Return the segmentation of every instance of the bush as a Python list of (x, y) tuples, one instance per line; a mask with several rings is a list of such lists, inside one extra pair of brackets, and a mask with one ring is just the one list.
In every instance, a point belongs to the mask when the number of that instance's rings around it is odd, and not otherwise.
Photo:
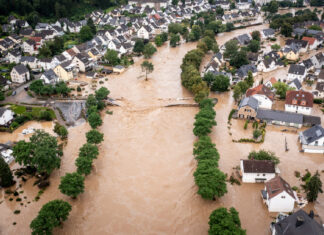
[(324, 101), (323, 99), (315, 98), (314, 101), (315, 104), (322, 104)]
[(258, 139), (262, 134), (261, 130), (255, 129), (253, 132), (253, 138)]
[(275, 155), (273, 152), (264, 150), (260, 150), (259, 152), (253, 151), (248, 155), (248, 159), (263, 160), (270, 160), (276, 164), (276, 165), (280, 163), (280, 160)]
[(245, 131), (246, 130), (248, 126), (249, 122), (249, 120), (246, 120), (244, 126)]
[(228, 117), (228, 121), (230, 121), (231, 120), (233, 115), (236, 111), (235, 109), (232, 109)]
[(103, 140), (104, 134), (103, 134), (96, 130), (90, 130), (90, 131), (86, 133), (87, 142), (91, 144), (98, 144), (102, 142)]

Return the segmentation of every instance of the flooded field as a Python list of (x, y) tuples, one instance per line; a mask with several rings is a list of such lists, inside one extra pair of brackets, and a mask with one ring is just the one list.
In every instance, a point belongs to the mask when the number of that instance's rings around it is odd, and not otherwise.
[[(166, 105), (180, 103), (193, 103), (191, 94), (181, 86), (180, 75), (180, 65), (186, 52), (196, 47), (195, 43), (188, 43), (177, 48), (161, 47), (151, 60), (154, 65), (154, 69), (147, 82), (140, 67), (142, 59), (135, 59), (135, 65), (126, 70), (123, 74), (110, 76), (104, 84), (111, 92), (110, 97), (117, 99), (120, 107), (109, 108), (114, 115), (102, 114), (104, 122), (100, 129), (105, 135), (104, 143), (100, 147), (100, 156), (94, 162), (94, 169), (85, 182), (85, 193), (73, 200), (62, 194), (57, 190), (61, 175), (75, 170), (74, 161), (82, 144), (86, 142), (85, 134), (89, 129), (88, 123), (69, 129), (68, 145), (65, 147), (60, 170), (55, 171), (51, 177), (51, 185), (44, 193), (39, 201), (22, 206), (15, 202), (10, 202), (4, 192), (0, 192), (0, 234), (30, 234), (29, 225), (43, 204), (58, 197), (70, 202), (73, 208), (68, 220), (64, 224), (63, 228), (56, 229), (54, 234), (208, 234), (208, 218), (212, 210), (222, 206), (238, 208), (243, 228), (247, 229), (247, 234), (252, 235), (268, 234), (271, 217), (262, 203), (260, 195), (263, 184), (246, 184), (239, 186), (228, 185), (228, 193), (222, 198), (216, 201), (207, 201), (198, 196), (193, 176), (197, 164), (192, 155), (193, 143), (197, 140), (192, 133), (194, 116), (199, 110), (194, 107), (165, 107)], [(298, 185), (297, 180), (294, 176), (294, 170), (303, 171), (306, 167), (312, 171), (324, 169), (324, 160), (322, 155), (310, 155), (299, 153), (296, 132), (281, 132), (281, 127), (268, 127), (265, 143), (261, 145), (232, 143), (232, 138), (227, 127), (228, 115), (233, 106), (233, 100), (230, 92), (218, 95), (211, 95), (220, 99), (215, 108), (217, 125), (211, 135), (220, 153), (220, 167), (224, 172), (231, 174), (235, 166), (239, 165), (239, 160), (246, 157), (251, 150), (263, 148), (274, 151), (281, 160), (279, 167), (284, 178), (293, 185)], [(233, 37), (248, 31), (267, 27), (265, 24), (254, 28), (240, 30), (217, 37), (218, 43), (221, 45)], [(33, 179), (22, 185), (23, 195), (27, 197), (26, 201), (31, 200), (37, 195), (38, 189), (32, 186)], [(232, 127), (238, 133), (244, 132), (242, 121), (232, 120)], [(315, 206), (320, 214), (324, 216), (323, 195)], [(285, 153), (283, 140), (286, 136), (290, 151)], [(0, 133), (1, 141), (8, 137), (15, 141), (15, 134), (4, 137)], [(20, 208), (21, 213), (14, 216), (13, 211)], [(13, 222), (17, 223), (14, 227)]]

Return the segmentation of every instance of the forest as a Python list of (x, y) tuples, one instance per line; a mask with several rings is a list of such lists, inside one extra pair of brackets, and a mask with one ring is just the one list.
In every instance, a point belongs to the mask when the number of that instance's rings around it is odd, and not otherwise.
[(9, 0), (0, 0), (0, 14), (2, 17), (1, 21), (3, 21), (5, 17), (2, 16), (16, 15), (29, 21), (37, 22), (40, 19), (54, 20), (63, 17), (68, 17), (78, 21), (81, 17), (95, 9), (106, 9), (110, 7), (116, 6), (120, 4), (126, 3), (126, 0)]

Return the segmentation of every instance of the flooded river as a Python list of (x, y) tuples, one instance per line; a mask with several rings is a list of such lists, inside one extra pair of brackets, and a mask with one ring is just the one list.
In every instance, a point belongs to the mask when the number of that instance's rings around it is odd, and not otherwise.
[[(239, 186), (228, 185), (228, 193), (218, 201), (207, 201), (198, 196), (193, 176), (197, 164), (192, 155), (193, 143), (197, 140), (192, 133), (194, 116), (199, 110), (194, 107), (165, 107), (166, 105), (178, 103), (192, 103), (192, 95), (180, 85), (180, 65), (186, 52), (196, 47), (195, 43), (188, 43), (177, 48), (161, 47), (151, 60), (154, 65), (154, 69), (147, 82), (140, 67), (142, 59), (136, 59), (135, 64), (126, 70), (123, 74), (110, 76), (104, 85), (111, 91), (110, 97), (117, 99), (120, 107), (109, 108), (114, 115), (103, 114), (104, 124), (99, 128), (105, 135), (104, 143), (100, 147), (100, 155), (94, 164), (94, 169), (85, 182), (85, 193), (73, 200), (62, 194), (57, 189), (61, 175), (75, 170), (74, 161), (82, 144), (86, 142), (85, 133), (90, 129), (87, 123), (69, 129), (68, 145), (65, 147), (60, 170), (55, 171), (51, 177), (51, 185), (44, 193), (39, 201), (22, 206), (15, 202), (10, 202), (3, 192), (0, 193), (0, 234), (30, 234), (29, 225), (43, 204), (58, 197), (70, 202), (73, 208), (68, 220), (64, 224), (63, 228), (57, 228), (54, 234), (208, 234), (208, 218), (212, 210), (222, 206), (237, 208), (240, 213), (243, 228), (247, 229), (247, 234), (252, 235), (268, 234), (271, 217), (262, 203), (260, 195), (263, 184), (246, 184)], [(291, 132), (283, 134), (278, 127), (269, 127), (264, 144), (260, 145), (232, 143), (232, 138), (227, 127), (227, 118), (233, 104), (230, 92), (214, 96), (220, 100), (215, 109), (217, 113), (216, 120), (218, 124), (211, 135), (221, 155), (220, 168), (230, 175), (233, 167), (239, 165), (239, 160), (246, 157), (250, 150), (264, 148), (276, 152), (282, 162), (279, 166), (285, 179), (293, 185), (298, 184), (293, 171), (307, 168), (311, 170), (324, 169), (324, 160), (322, 155), (308, 155), (299, 153), (297, 143), (297, 135)], [(257, 29), (266, 28), (266, 24), (249, 29), (244, 29), (229, 33), (225, 33), (217, 38), (220, 45), (237, 35)], [(36, 195), (38, 190), (32, 186), (33, 179), (22, 184), (23, 196), (28, 197), (21, 202), (32, 200)], [(243, 123), (234, 119), (232, 127), (238, 133), (243, 133)], [(320, 212), (324, 212), (324, 197), (321, 197), (317, 206)], [(287, 137), (290, 152), (284, 151), (284, 137)], [(17, 209), (22, 210), (18, 216), (12, 213)], [(17, 223), (14, 227), (13, 222)]]

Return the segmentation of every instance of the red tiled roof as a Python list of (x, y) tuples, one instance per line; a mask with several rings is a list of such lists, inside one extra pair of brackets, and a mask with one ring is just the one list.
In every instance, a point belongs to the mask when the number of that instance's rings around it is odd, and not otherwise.
[(276, 176), (276, 177), (266, 182), (265, 183), (266, 190), (269, 196), (269, 200), (270, 199), (276, 196), (282, 192), (284, 191), (288, 193), (289, 195), (295, 199), (296, 199), (294, 195), (293, 191), (288, 183), (279, 176)]
[(252, 96), (256, 94), (259, 94), (267, 96), (269, 99), (273, 100), (275, 95), (268, 87), (262, 84), (261, 84), (258, 86), (247, 90), (246, 95), (246, 97)]
[(313, 95), (312, 93), (301, 90), (297, 91), (287, 91), (286, 96), (286, 100), (285, 104), (301, 106), (306, 107), (313, 107)]
[(313, 45), (316, 39), (311, 37), (306, 37), (305, 35), (302, 39), (302, 40), (307, 41), (308, 41), (309, 45)]

